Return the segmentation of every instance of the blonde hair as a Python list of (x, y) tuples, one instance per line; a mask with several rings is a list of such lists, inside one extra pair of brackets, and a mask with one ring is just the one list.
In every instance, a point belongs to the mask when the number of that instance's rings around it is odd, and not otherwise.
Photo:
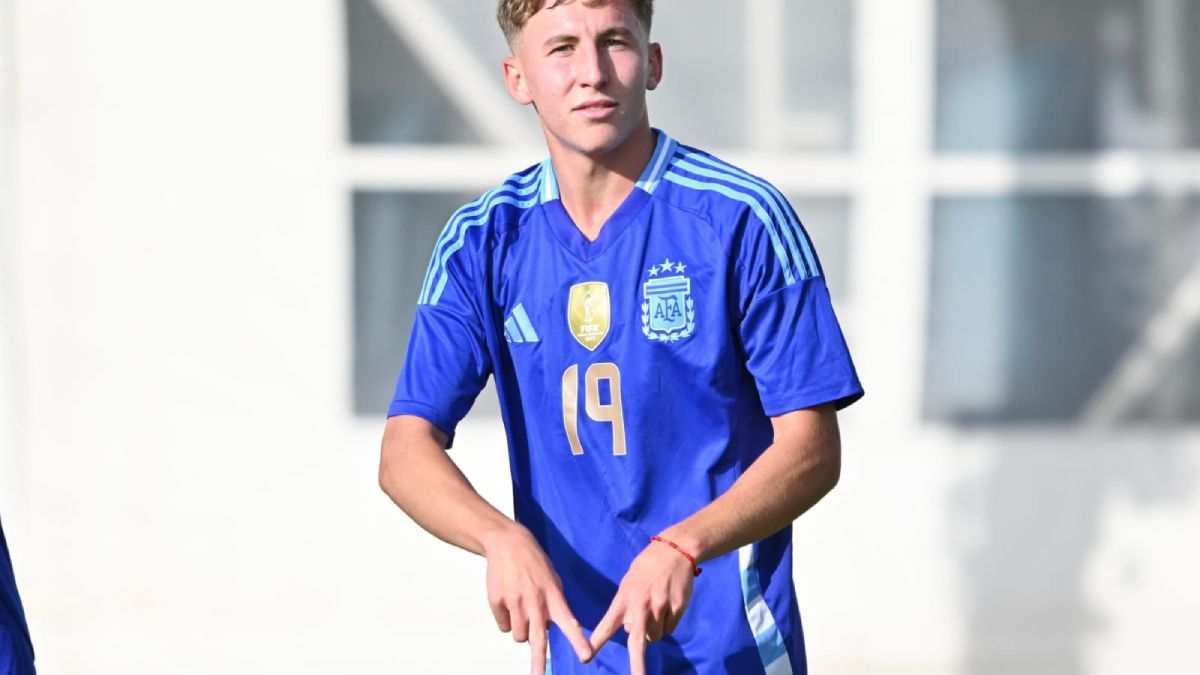
[[(497, 20), (510, 46), (514, 45), (517, 38), (530, 18), (544, 7), (546, 0), (500, 0), (497, 9)], [(648, 34), (652, 23), (653, 7), (653, 0), (578, 0), (589, 6), (599, 6), (615, 1), (624, 1), (629, 3)], [(549, 9), (574, 0), (552, 0), (545, 9)]]

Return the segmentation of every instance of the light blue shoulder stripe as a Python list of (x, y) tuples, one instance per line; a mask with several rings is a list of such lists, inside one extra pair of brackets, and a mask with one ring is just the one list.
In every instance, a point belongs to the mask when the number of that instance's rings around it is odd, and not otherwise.
[(681, 154), (694, 161), (699, 162), (737, 176), (754, 183), (766, 190), (775, 197), (780, 208), (786, 216), (786, 220), (794, 231), (804, 254), (805, 265), (813, 276), (821, 274), (813, 252), (811, 242), (796, 216), (791, 209), (786, 207), (787, 201), (780, 191), (770, 182), (755, 176), (735, 166), (715, 159), (694, 151), (684, 150)]
[(669, 161), (674, 154), (677, 143), (664, 132), (659, 130), (655, 149), (651, 158), (635, 186), (647, 192), (652, 194), (660, 181), (663, 173), (669, 165)]
[(749, 206), (764, 224), (771, 240), (774, 251), (781, 263), (787, 285), (792, 285), (797, 281), (788, 258), (787, 253), (772, 220), (759, 202), (752, 197), (720, 183), (704, 182), (692, 179), (669, 170), (664, 175), (664, 179), (692, 189), (716, 192)]
[(801, 278), (807, 278), (814, 275), (810, 270), (805, 259), (797, 248), (796, 240), (786, 218), (780, 210), (780, 205), (760, 186), (731, 174), (716, 171), (704, 168), (685, 160), (679, 159), (673, 165), (697, 175), (728, 182), (751, 191), (767, 204), (775, 218), (775, 222), (783, 233), (789, 251)]
[[(438, 278), (427, 303), (436, 306), (446, 286), (449, 275), (446, 266), (447, 262), (452, 255), (464, 246), (467, 229), (481, 225), (487, 221), (495, 207), (504, 204), (511, 204), (521, 208), (528, 208), (538, 203), (537, 190), (536, 185), (519, 192), (515, 195), (499, 195), (490, 200), (488, 210), (477, 217), (463, 221), (457, 239), (445, 249), (439, 261), (437, 274)], [(526, 196), (532, 193), (534, 195), (526, 199), (519, 199), (520, 196)]]
[(445, 246), (457, 233), (457, 226), (466, 218), (489, 209), (488, 201), (502, 192), (516, 190), (519, 194), (521, 189), (527, 188), (537, 182), (539, 171), (535, 170), (530, 176), (526, 176), (524, 183), (519, 179), (514, 181), (511, 177), (503, 184), (485, 193), (477, 199), (465, 205), (456, 211), (440, 234), (435, 244), (419, 296), (418, 304), (426, 303), (431, 285), (434, 279), (440, 252)]
[[(513, 198), (525, 196), (538, 191), (540, 171), (535, 171), (528, 183), (505, 184), (488, 192), (484, 196), (459, 210), (447, 225), (435, 246), (418, 301), (419, 304), (437, 304), (430, 302), (430, 294), (436, 280), (444, 271), (445, 263), (451, 253), (461, 247), (465, 229), (472, 224), (484, 222), (496, 206), (503, 203), (516, 203)], [(449, 242), (456, 237), (456, 245)]]

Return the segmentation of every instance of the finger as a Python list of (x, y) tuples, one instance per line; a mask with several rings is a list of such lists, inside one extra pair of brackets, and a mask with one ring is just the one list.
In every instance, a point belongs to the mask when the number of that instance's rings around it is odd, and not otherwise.
[(510, 615), (511, 619), (512, 635), (515, 642), (522, 643), (527, 642), (529, 629), (528, 620), (524, 610), (514, 603), (510, 607)]
[(631, 675), (645, 675), (646, 626), (644, 613), (637, 612), (630, 623), (628, 645)]
[(498, 627), (501, 632), (507, 633), (511, 631), (511, 621), (507, 607), (502, 602), (498, 601), (489, 604)]
[(531, 671), (532, 675), (545, 675), (547, 656), (547, 627), (546, 622), (540, 615), (532, 614), (529, 627), (529, 642), (532, 653), (532, 666)]
[(668, 615), (665, 623), (664, 634), (670, 634), (674, 632), (683, 617), (686, 610), (689, 604), (690, 594), (690, 590), (678, 605), (670, 607), (668, 611)]
[(646, 627), (644, 632), (648, 642), (655, 642), (659, 640), (663, 637), (665, 630), (664, 626), (665, 622), (665, 618), (659, 618), (652, 616), (648, 616), (646, 620)]
[(654, 600), (651, 601), (651, 608), (645, 612), (645, 623), (646, 627), (645, 632), (647, 638), (647, 642), (654, 642), (660, 640), (664, 633), (664, 626), (670, 610), (668, 603), (664, 599), (660, 601)]
[(552, 595), (549, 599), (550, 612), (551, 620), (557, 625), (567, 638), (576, 652), (578, 657), (582, 663), (588, 663), (594, 656), (594, 650), (582, 631), (582, 627), (569, 608), (564, 598), (560, 595)]
[(622, 606), (615, 597), (612, 604), (591, 635), (590, 643), (593, 653), (597, 652), (615, 633), (621, 621)]
[(671, 612), (666, 618), (663, 629), (663, 635), (668, 635), (673, 633), (677, 627), (682, 617), (682, 613), (677, 613)]

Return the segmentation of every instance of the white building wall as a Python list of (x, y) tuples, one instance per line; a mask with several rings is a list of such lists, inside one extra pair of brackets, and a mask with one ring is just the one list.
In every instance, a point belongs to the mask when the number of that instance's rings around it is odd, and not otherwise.
[[(23, 510), (5, 494), (6, 524), (43, 673), (368, 673), (523, 672), (528, 651), (496, 631), (484, 598), (484, 561), (440, 543), (405, 519), (375, 487), (379, 420), (356, 419), (350, 412), (351, 253), (339, 4), (319, 1), (39, 0), (8, 3), (14, 57), (9, 105), (15, 148), (15, 219), (5, 222), (0, 325), (10, 400), (0, 399), (5, 447), (1, 488), (25, 493)], [(918, 391), (915, 338), (905, 333), (898, 349), (885, 336), (925, 320), (913, 288), (892, 288), (888, 269), (857, 266), (859, 303), (849, 324), (869, 396), (844, 414), (845, 470), (840, 487), (798, 524), (796, 573), (813, 673), (1191, 673), (1198, 665), (1188, 639), (1199, 615), (1200, 434), (1148, 430), (1086, 435), (1069, 431), (961, 432), (921, 426), (907, 397)], [(482, 494), (508, 509), (507, 467), (499, 424), (486, 418), (465, 423), (453, 453)], [(859, 218), (882, 218), (893, 203), (918, 230), (926, 208), (887, 183), (888, 151), (915, 152), (876, 136), (867, 122), (865, 192)], [(885, 259), (879, 241), (863, 239), (850, 254)], [(884, 10), (862, 29), (881, 40), (890, 30)], [(888, 83), (867, 77), (863, 86), (879, 95)]]
[(0, 447), (5, 449), (0, 455), (0, 514), (18, 511), (22, 454), (18, 452), (18, 375), (17, 350), (14, 344), (17, 294), (14, 267), (16, 260), (15, 252), (14, 199), (16, 193), (14, 184), (13, 123), (13, 69), (10, 11), (9, 2), (0, 2)]

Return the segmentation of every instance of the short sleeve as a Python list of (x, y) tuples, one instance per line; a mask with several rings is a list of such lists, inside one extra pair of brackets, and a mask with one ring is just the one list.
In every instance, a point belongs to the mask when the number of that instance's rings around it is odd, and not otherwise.
[(747, 369), (754, 379), (766, 414), (771, 416), (832, 402), (839, 410), (861, 398), (864, 393), (841, 329), (834, 312), (829, 292), (812, 244), (798, 219), (785, 202), (783, 219), (764, 221), (752, 213), (748, 215), (735, 268), (740, 318), (738, 329), (746, 360)]
[(414, 415), (427, 420), (452, 437), (457, 425), (468, 412), (485, 385), (491, 370), (482, 320), (477, 305), (477, 301), (468, 290), (472, 285), (463, 281), (451, 268), (442, 270), (445, 280), (440, 279), (438, 270), (431, 266), (431, 276), (418, 304), (405, 360), (388, 413), (388, 417), (405, 414)]

